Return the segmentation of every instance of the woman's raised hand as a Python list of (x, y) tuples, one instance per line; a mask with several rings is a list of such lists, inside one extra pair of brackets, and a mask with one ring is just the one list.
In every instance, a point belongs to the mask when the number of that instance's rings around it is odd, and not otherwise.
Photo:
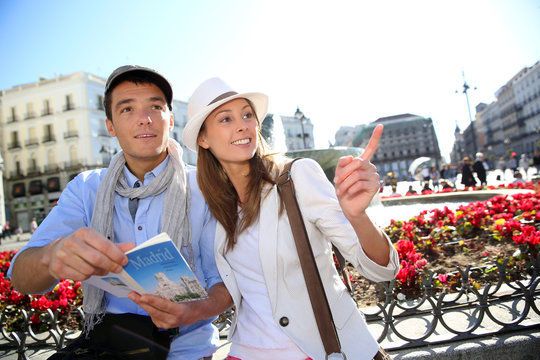
[(380, 187), (379, 176), (376, 168), (370, 161), (378, 147), (383, 130), (383, 125), (379, 124), (374, 129), (368, 144), (360, 157), (355, 158), (348, 156), (340, 158), (337, 165), (334, 180), (337, 196), (344, 214), (350, 221), (354, 219), (358, 216), (364, 214), (374, 195), (378, 192)]

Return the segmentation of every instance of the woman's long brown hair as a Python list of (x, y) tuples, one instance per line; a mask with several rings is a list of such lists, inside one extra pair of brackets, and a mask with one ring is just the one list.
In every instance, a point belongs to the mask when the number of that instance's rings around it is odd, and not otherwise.
[[(275, 185), (278, 169), (275, 154), (270, 154), (267, 145), (260, 132), (261, 121), (259, 119), (258, 143), (255, 155), (250, 160), (250, 168), (247, 200), (242, 207), (242, 216), (239, 223), (239, 213), (238, 208), (239, 196), (220, 163), (210, 151), (199, 146), (197, 164), (197, 178), (199, 187), (208, 205), (213, 216), (219, 221), (226, 231), (227, 237), (226, 251), (232, 250), (236, 242), (237, 235), (253, 224), (259, 215), (263, 188), (265, 184)], [(204, 131), (204, 123), (200, 131)]]

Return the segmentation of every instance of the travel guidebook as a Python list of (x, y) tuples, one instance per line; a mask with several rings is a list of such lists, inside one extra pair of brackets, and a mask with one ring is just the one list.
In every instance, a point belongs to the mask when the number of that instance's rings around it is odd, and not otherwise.
[(199, 282), (181, 253), (166, 233), (161, 233), (135, 248), (125, 253), (130, 261), (119, 274), (111, 273), (105, 276), (93, 276), (86, 280), (87, 283), (100, 288), (118, 297), (127, 297), (130, 291), (134, 291), (140, 294), (152, 294), (176, 302), (181, 302), (207, 298), (207, 292)]

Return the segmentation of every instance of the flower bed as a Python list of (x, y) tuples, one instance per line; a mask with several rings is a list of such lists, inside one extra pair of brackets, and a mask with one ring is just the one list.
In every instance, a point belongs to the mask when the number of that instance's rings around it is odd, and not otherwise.
[(79, 329), (79, 320), (71, 314), (73, 310), (82, 305), (82, 298), (81, 283), (68, 280), (60, 280), (53, 290), (43, 295), (24, 295), (13, 289), (10, 280), (6, 278), (6, 273), (10, 265), (11, 260), (16, 252), (14, 251), (8, 251), (4, 252), (0, 252), (0, 311), (5, 314), (6, 321), (2, 324), (7, 332), (16, 331), (25, 331), (25, 326), (23, 316), (20, 310), (23, 309), (32, 313), (30, 320), (32, 328), (36, 333), (46, 327), (45, 322), (47, 316), (47, 309), (57, 310), (58, 316), (58, 324), (60, 328), (75, 329)]
[[(413, 298), (421, 293), (422, 282), (421, 273), (428, 274), (431, 270), (437, 274), (434, 285), (436, 291), (456, 291), (461, 285), (460, 273), (456, 271), (459, 265), (463, 270), (468, 264), (479, 269), (470, 280), (475, 287), (479, 288), (493, 279), (492, 272), (495, 272), (497, 263), (502, 264), (505, 259), (509, 259), (506, 270), (507, 277), (511, 280), (520, 280), (528, 275), (526, 269), (531, 269), (540, 248), (540, 192), (521, 193), (510, 196), (496, 196), (486, 201), (470, 203), (459, 207), (455, 212), (447, 208), (424, 211), (408, 221), (393, 221), (385, 230), (395, 244), (402, 264), (396, 280), (396, 294), (403, 298)], [(525, 189), (536, 189), (532, 182), (517, 185)], [(514, 184), (507, 188), (516, 188)]]

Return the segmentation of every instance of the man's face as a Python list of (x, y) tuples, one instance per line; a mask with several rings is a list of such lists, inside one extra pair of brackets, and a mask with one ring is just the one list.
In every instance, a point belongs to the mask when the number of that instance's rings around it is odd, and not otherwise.
[(123, 150), (127, 165), (134, 174), (138, 176), (137, 172), (142, 171), (147, 172), (156, 167), (167, 155), (166, 149), (168, 144), (169, 133), (173, 128), (173, 115), (168, 108), (165, 96), (159, 87), (151, 83), (136, 84), (128, 81), (118, 84), (111, 92), (111, 109), (112, 119), (106, 119), (107, 128), (111, 136), (116, 137)]

